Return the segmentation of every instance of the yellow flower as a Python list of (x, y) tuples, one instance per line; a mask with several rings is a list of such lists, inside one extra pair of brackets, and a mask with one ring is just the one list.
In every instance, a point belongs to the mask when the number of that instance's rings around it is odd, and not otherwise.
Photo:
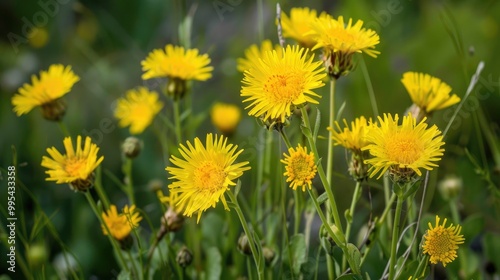
[(156, 192), (159, 200), (170, 207), (172, 207), (175, 212), (179, 213), (183, 211), (184, 210), (178, 206), (182, 205), (179, 205), (180, 197), (178, 192), (173, 192), (169, 193), (169, 196), (165, 196), (162, 190), (159, 190)]
[[(290, 11), (290, 18), (284, 12), (282, 15), (282, 20), (283, 36), (287, 38), (292, 38), (298, 42), (302, 46), (306, 48), (312, 48), (316, 43), (315, 36), (311, 32), (311, 25), (317, 18), (317, 10), (307, 8), (292, 8)], [(322, 13), (321, 16), (326, 16), (326, 13)]]
[(222, 103), (215, 103), (212, 108), (210, 113), (211, 117), (212, 124), (220, 131), (224, 134), (231, 134), (236, 128), (241, 118), (241, 111), (239, 107), (235, 105)]
[(311, 26), (311, 33), (316, 41), (317, 39), (317, 43), (313, 48), (313, 50), (323, 47), (323, 58), (326, 70), (331, 77), (337, 79), (350, 73), (355, 68), (352, 60), (353, 54), (363, 52), (375, 58), (380, 52), (373, 49), (379, 42), (379, 37), (376, 32), (370, 29), (366, 29), (362, 27), (363, 23), (360, 19), (353, 25), (352, 18), (345, 24), (342, 15), (336, 20), (329, 15), (325, 15), (318, 18)]
[(142, 218), (138, 212), (136, 212), (135, 205), (133, 205), (130, 207), (127, 205), (123, 208), (122, 213), (119, 214), (115, 205), (111, 205), (107, 213), (101, 213), (104, 223), (107, 225), (102, 225), (102, 230), (105, 235), (108, 235), (108, 230), (112, 237), (119, 241), (123, 240), (128, 237), (132, 230), (137, 227)]
[(31, 46), (35, 48), (40, 48), (44, 47), (47, 43), (49, 39), (49, 33), (46, 28), (40, 27), (35, 27), (30, 30), (30, 31), (27, 37)]
[(150, 91), (144, 87), (137, 87), (139, 88), (127, 91), (125, 98), (119, 99), (114, 114), (117, 119), (119, 119), (119, 125), (122, 127), (130, 126), (130, 134), (140, 134), (149, 126), (156, 115), (163, 107), (163, 103), (158, 100), (159, 98), (158, 94), (154, 91)]
[(415, 173), (421, 176), (420, 167), (429, 170), (438, 166), (435, 162), (439, 161), (445, 149), (441, 148), (444, 144), (442, 134), (435, 125), (429, 128), (425, 121), (425, 117), (418, 125), (414, 116), (404, 116), (403, 121), (401, 126), (398, 125), (398, 115), (396, 114), (394, 118), (389, 114), (384, 114), (384, 118), (378, 117), (380, 125), (372, 128), (367, 136), (367, 140), (370, 144), (362, 148), (362, 150), (369, 150), (373, 158), (364, 162), (372, 165), (370, 169), (370, 177), (372, 177), (380, 171), (379, 179), (389, 168), (392, 171), (398, 171)]
[(255, 61), (259, 61), (259, 59), (263, 56), (265, 52), (274, 50), (278, 53), (278, 57), (282, 55), (282, 49), (280, 45), (276, 45), (273, 47), (271, 40), (264, 40), (261, 44), (260, 49), (255, 43), (245, 50), (245, 58), (237, 58), (237, 70), (243, 72), (251, 68)]
[(460, 224), (454, 227), (452, 223), (449, 227), (445, 227), (447, 221), (446, 217), (441, 225), (439, 224), (440, 218), (436, 215), (436, 223), (434, 227), (431, 223), (428, 223), (429, 229), (424, 236), (425, 241), (422, 247), (424, 254), (428, 254), (430, 257), (430, 262), (433, 264), (442, 263), (444, 267), (455, 259), (457, 255), (458, 244), (463, 244), (465, 239), (464, 239), (463, 235), (460, 235), (461, 228)]
[(285, 165), (286, 171), (283, 175), (288, 177), (286, 182), (291, 182), (289, 186), (295, 190), (298, 187), (302, 187), (302, 191), (306, 191), (305, 190), (306, 185), (311, 190), (312, 181), (317, 173), (317, 168), (315, 162), (313, 152), (307, 153), (307, 147), (303, 147), (299, 144), (297, 148), (289, 148), (289, 155), (283, 153), (285, 159), (280, 161)]
[(79, 77), (73, 73), (70, 66), (65, 66), (58, 64), (56, 64), (49, 67), (48, 71), (40, 71), (40, 78), (37, 78), (34, 74), (32, 77), (32, 84), (25, 84), (19, 89), (19, 93), (15, 94), (12, 99), (13, 109), (16, 113), (18, 117), (29, 112), (36, 106), (48, 106), (69, 92), (74, 84), (79, 81)]
[(202, 213), (211, 207), (215, 207), (218, 201), (221, 200), (226, 210), (229, 210), (224, 194), (229, 190), (229, 186), (236, 186), (235, 180), (242, 175), (244, 171), (249, 170), (248, 162), (234, 163), (237, 157), (243, 150), (237, 151), (237, 145), (227, 144), (227, 139), (223, 136), (218, 137), (211, 134), (207, 134), (205, 147), (198, 137), (194, 141), (194, 147), (188, 140), (187, 147), (181, 144), (179, 150), (183, 159), (171, 156), (170, 162), (177, 167), (167, 167), (166, 170), (172, 175), (168, 178), (176, 180), (169, 185), (171, 194), (179, 193), (179, 207), (184, 210), (184, 215), (190, 217), (194, 213), (198, 212), (197, 222), (199, 222)]
[(104, 157), (97, 158), (97, 154), (99, 150), (96, 144), (91, 143), (91, 137), (86, 137), (83, 149), (81, 148), (82, 137), (78, 135), (77, 139), (76, 150), (74, 149), (71, 137), (66, 137), (63, 142), (66, 152), (64, 156), (54, 147), (46, 149), (51, 158), (43, 155), (41, 166), (50, 169), (44, 173), (50, 176), (45, 180), (50, 181), (54, 181), (58, 184), (68, 183), (73, 190), (85, 191), (93, 185), (93, 172), (99, 165), (103, 161)]
[(142, 76), (142, 79), (147, 80), (147, 79), (163, 77), (185, 80), (197, 80), (204, 81), (210, 78), (213, 67), (208, 66), (211, 60), (207, 54), (199, 55), (198, 49), (191, 49), (185, 50), (183, 47), (167, 44), (164, 51), (161, 49), (156, 49), (149, 53), (148, 57), (141, 62), (142, 68), (145, 72)]
[(379, 36), (374, 30), (363, 28), (363, 21), (359, 20), (353, 25), (353, 21), (350, 17), (346, 25), (343, 16), (339, 16), (338, 20), (336, 20), (330, 16), (321, 16), (311, 24), (311, 33), (317, 41), (316, 45), (313, 48), (313, 50), (322, 47), (331, 52), (340, 52), (346, 54), (359, 53), (363, 52), (370, 56), (375, 57), (381, 52), (374, 50), (375, 45), (379, 44)]
[(322, 62), (314, 62), (314, 55), (308, 56), (308, 51), (303, 48), (287, 46), (282, 56), (278, 55), (277, 51), (272, 51), (265, 52), (261, 60), (253, 61), (253, 66), (244, 73), (243, 85), (241, 91), (241, 96), (246, 97), (242, 102), (251, 102), (245, 109), (251, 108), (248, 114), (251, 116), (261, 117), (265, 121), (269, 120), (284, 123), (286, 118), (290, 116), (294, 108), (307, 102), (319, 104), (313, 97), (321, 97), (311, 90), (324, 86), (322, 78), (326, 76), (322, 69), (318, 69)]
[(335, 128), (329, 127), (327, 129), (332, 132), (332, 138), (334, 141), (334, 145), (341, 145), (347, 149), (356, 152), (361, 152), (362, 148), (368, 145), (366, 138), (370, 130), (370, 126), (365, 117), (361, 115), (361, 117), (355, 119), (351, 124), (351, 129), (349, 129), (347, 121), (344, 118), (344, 130), (341, 129), (339, 123), (336, 121), (334, 122)]
[(423, 73), (411, 72), (405, 72), (401, 81), (407, 90), (414, 104), (415, 104), (427, 113), (437, 110), (443, 109), (453, 105), (459, 102), (460, 98), (454, 94), (450, 96), (452, 90), (450, 86), (439, 79)]

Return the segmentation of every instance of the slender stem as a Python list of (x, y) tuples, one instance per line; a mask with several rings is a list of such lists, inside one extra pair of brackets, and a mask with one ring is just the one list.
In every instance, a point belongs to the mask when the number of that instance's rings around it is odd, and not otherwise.
[[(357, 180), (353, 195), (350, 208), (349, 211), (350, 218), (347, 219), (347, 224), (345, 236), (347, 243), (349, 240), (350, 233), (351, 231), (353, 218), (356, 205), (359, 200), (361, 192), (360, 193), (361, 187), (361, 182)], [(343, 255), (342, 264), (342, 271), (344, 271), (346, 267), (347, 262), (347, 258)]]
[(71, 135), (68, 130), (66, 125), (62, 121), (58, 121), (58, 124), (61, 131), (64, 135), (64, 136), (68, 137), (72, 136)]
[(173, 101), (173, 109), (175, 128), (175, 132), (176, 136), (177, 144), (180, 144), (182, 141), (181, 127), (180, 114), (179, 105), (180, 107), (180, 101), (176, 99), (174, 100)]
[[(333, 213), (334, 222), (338, 229), (343, 233), (341, 220), (336, 203), (335, 197), (331, 189), (323, 169), (322, 164), (318, 164), (318, 172), (319, 176), (327, 194), (330, 204), (331, 208), (331, 212)], [(315, 156), (317, 161), (320, 157), (315, 144), (314, 140), (311, 135), (305, 135), (308, 139), (309, 145)], [(304, 122), (306, 128), (312, 131), (308, 115), (305, 107), (301, 107), (301, 111)]]
[(134, 262), (133, 257), (130, 251), (131, 250), (127, 250), (127, 254), (129, 258), (132, 268), (133, 272), (134, 275), (138, 277), (140, 274), (138, 272), (137, 268), (135, 264), (135, 260)]
[(101, 180), (101, 169), (102, 168), (98, 167), (95, 172), (96, 172), (96, 178), (94, 184), (94, 186), (98, 195), (99, 198), (102, 202), (105, 208), (108, 209), (110, 204), (105, 192), (104, 192)]
[(246, 220), (241, 209), (237, 200), (237, 199), (232, 192), (233, 191), (229, 191), (225, 192), (227, 193), (231, 201), (235, 206), (234, 208), (239, 218), (245, 233), (248, 239), (255, 264), (258, 271), (258, 279), (263, 279), (264, 271), (264, 265), (263, 261), (258, 253), (257, 249), (255, 245), (256, 244), (254, 240), (253, 235), (249, 228)]
[(412, 279), (420, 279), (420, 278), (425, 272), (425, 268), (426, 268), (429, 261), (429, 255), (425, 254), (423, 258), (421, 259), (417, 268), (412, 277)]
[[(333, 141), (332, 136), (333, 132), (332, 130), (328, 130), (328, 142), (327, 163), (327, 167), (326, 174), (328, 182), (331, 186), (332, 179), (333, 165)], [(334, 107), (335, 87), (336, 79), (331, 77), (330, 82), (330, 89), (329, 112), (329, 122), (328, 126), (332, 128), (333, 128), (333, 123), (335, 118), (334, 115), (335, 112)]]
[(94, 213), (97, 217), (100, 223), (100, 224), (104, 226), (108, 233), (107, 235), (109, 240), (118, 256), (123, 268), (128, 272), (130, 272), (125, 260), (122, 254), (122, 252), (115, 240), (111, 235), (110, 231), (107, 225), (103, 220), (102, 217), (99, 212), (96, 204), (89, 191), (88, 190), (85, 194), (85, 195)]
[(389, 274), (389, 278), (387, 279), (391, 280), (395, 279), (395, 267), (397, 256), (397, 245), (399, 238), (400, 226), (400, 220), (402, 209), (403, 201), (405, 200), (401, 197), (403, 196), (398, 196), (397, 199), (396, 210), (394, 218), (394, 223), (392, 236), (391, 251), (390, 259)]
[(258, 8), (257, 14), (258, 18), (257, 19), (258, 31), (259, 41), (263, 41), (264, 39), (264, 15), (263, 0), (257, 0), (257, 10)]
[(135, 205), (135, 198), (133, 185), (132, 172), (132, 163), (133, 163), (132, 159), (126, 157), (124, 165), (124, 170), (126, 181), (125, 189), (130, 202), (133, 205)]
[(284, 128), (280, 128), (282, 129), (279, 129), (279, 132), (283, 139), (286, 145), (287, 149), (290, 149), (292, 146), (290, 140), (289, 140), (287, 135), (284, 130)]

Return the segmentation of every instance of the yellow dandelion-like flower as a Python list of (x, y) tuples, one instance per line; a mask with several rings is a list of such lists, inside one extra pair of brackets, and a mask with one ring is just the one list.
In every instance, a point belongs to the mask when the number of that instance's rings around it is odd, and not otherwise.
[(286, 158), (280, 161), (285, 164), (286, 172), (284, 172), (284, 176), (288, 176), (286, 182), (291, 182), (289, 187), (295, 189), (298, 187), (302, 187), (302, 191), (306, 190), (306, 186), (311, 189), (312, 182), (317, 172), (317, 167), (315, 163), (315, 158), (313, 152), (307, 153), (307, 147), (303, 147), (299, 144), (297, 148), (289, 148), (289, 156), (285, 153), (282, 155)]
[(223, 136), (217, 137), (217, 135), (207, 134), (205, 147), (198, 137), (194, 139), (194, 147), (188, 140), (187, 147), (181, 144), (179, 150), (183, 159), (171, 156), (170, 162), (177, 167), (167, 167), (166, 170), (172, 175), (168, 178), (176, 180), (169, 185), (171, 194), (179, 193), (179, 207), (184, 210), (184, 215), (190, 217), (194, 213), (198, 212), (197, 222), (199, 222), (202, 213), (211, 207), (215, 207), (218, 201), (221, 200), (226, 210), (229, 210), (224, 194), (229, 190), (229, 186), (236, 185), (235, 180), (242, 175), (244, 171), (249, 170), (248, 162), (234, 163), (238, 155), (242, 153), (242, 149), (237, 151), (238, 146), (227, 143), (227, 138)]
[(126, 96), (118, 100), (114, 114), (117, 119), (119, 119), (119, 126), (124, 127), (130, 126), (130, 134), (140, 134), (149, 126), (154, 118), (163, 107), (163, 103), (159, 99), (158, 93), (154, 91), (150, 91), (144, 87), (137, 87), (139, 88), (127, 91)]
[(311, 34), (317, 41), (316, 45), (313, 48), (313, 50), (322, 47), (332, 52), (340, 52), (346, 54), (359, 53), (363, 52), (370, 56), (375, 57), (381, 52), (374, 50), (376, 45), (380, 42), (379, 36), (374, 30), (363, 28), (363, 21), (359, 20), (353, 24), (353, 20), (350, 18), (345, 24), (343, 16), (339, 16), (337, 20), (330, 16), (321, 16), (311, 24)]
[(13, 109), (17, 116), (20, 116), (29, 112), (36, 106), (48, 106), (69, 92), (74, 84), (79, 81), (79, 77), (71, 70), (71, 66), (65, 66), (58, 64), (56, 64), (49, 67), (48, 71), (41, 71), (39, 78), (34, 75), (32, 77), (32, 84), (25, 84), (19, 89), (19, 93), (15, 94), (12, 99)]
[(263, 56), (265, 52), (274, 50), (277, 52), (278, 56), (282, 56), (282, 50), (281, 46), (277, 44), (273, 46), (272, 42), (269, 40), (264, 40), (261, 44), (260, 48), (255, 44), (252, 45), (244, 51), (245, 57), (243, 58), (237, 58), (237, 70), (243, 72), (251, 68), (255, 62), (259, 60)]
[[(311, 25), (317, 18), (317, 10), (306, 8), (292, 8), (290, 11), (290, 18), (284, 12), (282, 15), (282, 19), (283, 37), (287, 38), (291, 38), (295, 40), (302, 46), (306, 48), (311, 48), (316, 45), (315, 35), (311, 33)], [(320, 17), (326, 16), (326, 13), (322, 13)]]
[(241, 96), (246, 97), (242, 102), (250, 102), (246, 109), (251, 108), (248, 114), (251, 116), (262, 117), (264, 121), (271, 120), (275, 120), (284, 123), (286, 118), (290, 116), (294, 108), (307, 102), (318, 104), (314, 97), (321, 97), (311, 90), (324, 86), (322, 80), (326, 75), (320, 67), (321, 62), (314, 62), (314, 55), (308, 56), (308, 51), (303, 48), (287, 46), (282, 56), (278, 55), (277, 51), (269, 51), (264, 53), (262, 59), (253, 62), (253, 66), (244, 73), (243, 85), (241, 91)]
[(172, 207), (175, 212), (179, 213), (183, 211), (184, 210), (178, 206), (181, 206), (182, 205), (179, 205), (180, 197), (178, 192), (172, 192), (167, 196), (165, 196), (162, 190), (158, 190), (157, 192), (157, 196), (160, 201), (170, 207)]
[(238, 125), (241, 118), (241, 111), (239, 107), (235, 105), (231, 104), (219, 103), (219, 102), (214, 104), (212, 108), (210, 113), (212, 124), (220, 131), (224, 134), (231, 134), (235, 130)]
[(361, 149), (368, 145), (366, 138), (370, 130), (371, 126), (365, 117), (361, 115), (361, 117), (355, 119), (351, 124), (351, 128), (350, 130), (348, 124), (345, 119), (343, 120), (344, 124), (344, 129), (342, 130), (338, 122), (336, 120), (334, 124), (335, 128), (329, 127), (327, 129), (332, 132), (332, 138), (334, 141), (334, 145), (341, 145), (347, 149), (356, 152), (361, 152)]
[(149, 53), (148, 57), (141, 62), (142, 68), (145, 72), (142, 76), (142, 79), (161, 78), (161, 77), (174, 78), (185, 80), (197, 80), (204, 81), (210, 78), (213, 67), (208, 66), (211, 60), (207, 54), (199, 55), (198, 49), (185, 49), (179, 46), (174, 46), (169, 44), (165, 46), (165, 51), (161, 49), (156, 49)]
[(389, 114), (384, 114), (384, 118), (378, 117), (380, 125), (371, 128), (369, 134), (365, 137), (370, 144), (362, 148), (362, 150), (369, 150), (373, 158), (366, 160), (365, 163), (373, 165), (370, 168), (370, 177), (372, 177), (380, 171), (379, 179), (389, 168), (391, 171), (396, 170), (411, 171), (421, 176), (420, 167), (429, 170), (438, 166), (435, 162), (439, 161), (445, 149), (441, 148), (444, 144), (440, 130), (434, 125), (428, 129), (424, 118), (418, 125), (414, 116), (404, 116), (402, 125), (398, 125), (398, 115), (396, 114), (394, 118)]
[(424, 236), (425, 241), (422, 247), (424, 254), (428, 254), (430, 257), (430, 262), (433, 264), (440, 262), (445, 266), (456, 258), (457, 258), (457, 250), (459, 244), (463, 244), (465, 239), (460, 233), (461, 229), (460, 225), (455, 226), (451, 225), (445, 228), (447, 220), (446, 217), (442, 224), (439, 224), (440, 218), (436, 215), (436, 222), (434, 227), (431, 223), (428, 223), (429, 229)]
[(452, 90), (450, 86), (439, 79), (423, 73), (411, 72), (405, 72), (401, 81), (407, 90), (414, 104), (415, 104), (427, 113), (437, 110), (440, 110), (448, 107), (460, 102), (460, 98), (454, 94), (450, 96)]
[(108, 235), (108, 228), (111, 236), (117, 240), (123, 240), (128, 237), (133, 229), (137, 227), (142, 218), (136, 210), (135, 205), (129, 206), (127, 205), (123, 208), (122, 213), (118, 213), (117, 209), (115, 205), (111, 205), (107, 213), (101, 213), (104, 223), (107, 225), (102, 225), (102, 230), (105, 235)]
[(50, 181), (54, 181), (59, 184), (69, 183), (74, 190), (84, 191), (91, 187), (93, 182), (93, 172), (99, 165), (103, 161), (104, 157), (102, 155), (99, 159), (97, 156), (99, 149), (97, 145), (91, 142), (91, 138), (86, 136), (83, 148), (81, 144), (83, 138), (79, 135), (77, 138), (76, 151), (73, 145), (71, 137), (66, 137), (63, 141), (66, 152), (64, 156), (54, 147), (48, 148), (47, 151), (51, 158), (43, 156), (41, 166), (50, 169), (44, 172), (50, 176), (45, 180)]

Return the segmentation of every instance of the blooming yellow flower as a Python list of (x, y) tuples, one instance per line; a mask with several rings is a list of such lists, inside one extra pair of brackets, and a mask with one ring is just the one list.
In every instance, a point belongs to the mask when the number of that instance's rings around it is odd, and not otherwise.
[(465, 239), (460, 233), (461, 229), (460, 225), (455, 226), (452, 225), (445, 227), (447, 221), (446, 217), (441, 225), (439, 224), (440, 218), (436, 215), (436, 222), (434, 227), (431, 223), (428, 223), (429, 229), (424, 236), (425, 241), (422, 247), (424, 254), (428, 254), (430, 257), (430, 262), (433, 264), (440, 262), (446, 267), (446, 265), (454, 260), (457, 256), (458, 245), (463, 244)]
[(255, 44), (252, 45), (244, 51), (245, 57), (243, 58), (237, 58), (237, 70), (243, 72), (251, 68), (255, 62), (259, 60), (263, 56), (265, 52), (274, 50), (277, 52), (278, 56), (282, 56), (282, 50), (281, 46), (277, 44), (273, 47), (272, 41), (268, 40), (264, 40), (261, 44), (260, 48)]
[(159, 200), (163, 203), (174, 209), (175, 211), (176, 212), (181, 213), (183, 209), (178, 206), (182, 206), (177, 203), (180, 201), (180, 197), (178, 192), (172, 192), (167, 196), (165, 196), (162, 190), (158, 190), (156, 193)]
[(231, 104), (219, 103), (215, 103), (212, 108), (210, 113), (211, 117), (212, 124), (220, 131), (224, 134), (231, 134), (236, 128), (241, 118), (241, 111), (239, 107), (235, 105)]
[(185, 50), (183, 47), (167, 44), (164, 51), (161, 49), (156, 49), (149, 53), (148, 57), (141, 62), (142, 68), (145, 72), (142, 76), (143, 80), (154, 78), (164, 77), (171, 78), (175, 78), (183, 80), (197, 80), (204, 81), (210, 78), (213, 67), (208, 66), (211, 60), (207, 54), (199, 55), (198, 49), (191, 49)]
[(380, 125), (371, 128), (369, 133), (366, 139), (370, 144), (362, 148), (362, 150), (369, 150), (373, 158), (366, 160), (365, 163), (372, 165), (370, 169), (370, 177), (372, 177), (380, 171), (379, 179), (388, 169), (393, 170), (411, 171), (421, 176), (420, 167), (431, 171), (433, 167), (439, 166), (435, 162), (439, 161), (445, 149), (441, 148), (444, 144), (442, 134), (435, 125), (429, 128), (425, 121), (425, 117), (418, 125), (414, 116), (404, 116), (402, 125), (398, 125), (398, 115), (396, 114), (394, 118), (389, 114), (384, 114), (384, 118), (378, 117)]
[(158, 93), (154, 91), (150, 91), (145, 87), (137, 87), (139, 88), (127, 91), (126, 96), (118, 100), (114, 114), (117, 119), (119, 119), (119, 125), (122, 127), (130, 126), (130, 134), (140, 134), (149, 126), (156, 115), (163, 107), (163, 103), (159, 99)]
[(405, 72), (401, 81), (407, 90), (414, 104), (415, 104), (427, 113), (437, 110), (443, 109), (453, 105), (459, 102), (460, 98), (454, 94), (450, 96), (452, 90), (450, 86), (439, 79), (423, 73), (411, 72)]
[(77, 139), (76, 150), (74, 149), (71, 137), (66, 137), (63, 141), (66, 152), (64, 156), (54, 147), (48, 148), (47, 151), (51, 158), (43, 155), (41, 166), (50, 169), (44, 173), (50, 176), (45, 180), (50, 181), (54, 181), (58, 184), (68, 183), (72, 189), (82, 191), (84, 191), (91, 187), (93, 182), (93, 172), (99, 165), (103, 161), (104, 157), (97, 158), (97, 154), (99, 150), (96, 144), (91, 143), (91, 138), (87, 136), (82, 150), (81, 143), (82, 137), (78, 135)]
[(363, 28), (363, 21), (359, 20), (353, 25), (353, 21), (350, 17), (346, 25), (343, 16), (339, 16), (338, 20), (336, 20), (330, 16), (321, 16), (311, 24), (311, 34), (317, 41), (316, 45), (313, 48), (313, 50), (322, 47), (331, 52), (340, 52), (346, 54), (359, 53), (363, 52), (370, 56), (375, 57), (381, 52), (374, 50), (375, 45), (379, 44), (379, 36), (374, 30)]
[(356, 152), (361, 152), (362, 148), (368, 145), (366, 138), (370, 130), (371, 125), (368, 122), (364, 116), (355, 119), (351, 124), (351, 128), (350, 130), (348, 124), (345, 119), (343, 120), (344, 124), (344, 128), (343, 131), (337, 121), (334, 122), (335, 128), (329, 127), (327, 129), (332, 132), (332, 138), (334, 141), (334, 145), (341, 145), (347, 149)]
[(318, 69), (322, 62), (314, 62), (314, 55), (308, 56), (308, 51), (303, 48), (287, 46), (282, 56), (278, 55), (277, 51), (272, 51), (265, 52), (261, 60), (253, 61), (253, 67), (244, 73), (243, 85), (241, 91), (241, 96), (246, 97), (242, 102), (251, 102), (245, 109), (251, 108), (248, 114), (251, 116), (261, 117), (265, 121), (270, 120), (284, 123), (286, 118), (290, 116), (294, 108), (307, 102), (319, 104), (313, 97), (321, 97), (311, 90), (324, 86), (322, 80), (326, 75), (322, 69)]
[(40, 78), (37, 78), (34, 74), (32, 77), (32, 84), (25, 84), (19, 89), (19, 93), (15, 94), (12, 99), (13, 109), (16, 113), (18, 117), (29, 112), (36, 106), (48, 106), (69, 92), (74, 84), (79, 81), (79, 77), (73, 73), (70, 66), (65, 66), (58, 64), (54, 64), (49, 67), (48, 71), (40, 71)]
[(202, 213), (211, 207), (215, 207), (218, 201), (221, 200), (226, 210), (229, 210), (224, 194), (229, 190), (229, 186), (236, 186), (235, 180), (242, 175), (244, 171), (249, 170), (248, 162), (234, 163), (238, 155), (242, 153), (242, 149), (237, 151), (237, 145), (227, 144), (227, 138), (223, 136), (218, 137), (211, 134), (207, 134), (205, 147), (198, 137), (194, 139), (194, 146), (188, 141), (186, 146), (180, 144), (179, 151), (183, 159), (171, 155), (170, 162), (177, 167), (165, 167), (171, 176), (168, 178), (176, 180), (169, 185), (171, 195), (179, 193), (179, 207), (184, 210), (184, 215), (190, 217), (196, 212), (198, 213), (197, 222), (199, 222)]
[(298, 187), (302, 187), (302, 191), (306, 191), (305, 190), (306, 185), (311, 190), (312, 181), (317, 173), (317, 167), (316, 167), (314, 154), (311, 151), (308, 155), (307, 151), (307, 147), (303, 147), (299, 144), (297, 148), (289, 148), (289, 156), (285, 153), (283, 154), (285, 158), (280, 161), (285, 165), (286, 171), (284, 174), (287, 178), (286, 182), (291, 182), (289, 186), (295, 190)]
[[(306, 48), (312, 48), (317, 43), (315, 39), (315, 35), (311, 34), (311, 25), (317, 18), (317, 10), (306, 8), (292, 8), (290, 11), (290, 18), (284, 12), (282, 15), (282, 19), (283, 37), (288, 38), (292, 38), (298, 42), (302, 46)], [(322, 13), (321, 16), (326, 16), (326, 13)]]
[(105, 225), (102, 225), (102, 230), (105, 235), (108, 235), (108, 230), (112, 237), (119, 241), (124, 239), (129, 236), (132, 230), (137, 227), (142, 218), (136, 210), (135, 204), (130, 207), (127, 205), (123, 208), (122, 213), (119, 214), (115, 205), (111, 205), (107, 213), (101, 213)]

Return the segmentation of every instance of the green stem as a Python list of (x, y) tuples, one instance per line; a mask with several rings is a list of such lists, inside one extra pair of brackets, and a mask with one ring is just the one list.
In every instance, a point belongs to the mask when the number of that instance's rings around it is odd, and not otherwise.
[(264, 262), (261, 256), (257, 250), (253, 236), (253, 235), (248, 226), (247, 222), (239, 205), (237, 199), (231, 191), (226, 191), (232, 203), (234, 204), (234, 208), (239, 218), (245, 233), (248, 239), (253, 257), (258, 273), (258, 279), (263, 279), (264, 273)]
[(94, 186), (98, 195), (99, 198), (102, 202), (106, 210), (107, 208), (108, 210), (110, 203), (103, 189), (101, 178), (101, 169), (99, 166), (96, 170), (96, 178), (94, 184)]
[(72, 135), (69, 132), (69, 131), (66, 126), (62, 121), (58, 121), (58, 124), (61, 131), (65, 137), (69, 137)]
[(177, 144), (180, 144), (182, 141), (181, 127), (179, 103), (180, 103), (180, 101), (176, 99), (177, 100), (173, 100), (173, 109), (175, 128), (175, 132), (176, 136)]
[[(356, 205), (359, 200), (361, 192), (360, 193), (361, 187), (361, 182), (357, 180), (353, 195), (350, 208), (349, 211), (349, 218), (346, 217), (347, 223), (345, 236), (347, 242), (349, 241), (350, 233), (351, 231), (353, 218)], [(346, 267), (347, 262), (347, 258), (343, 255), (342, 264), (342, 271), (344, 271)]]
[(111, 233), (107, 225), (103, 220), (101, 215), (100, 214), (96, 204), (89, 191), (88, 190), (85, 194), (85, 195), (95, 215), (96, 215), (98, 219), (100, 224), (103, 225), (108, 233), (106, 236), (107, 236), (115, 251), (122, 265), (122, 268), (126, 270), (126, 272), (130, 272), (130, 271), (122, 254), (122, 252), (116, 241), (111, 235)]
[[(341, 221), (336, 202), (335, 197), (331, 189), (322, 166), (322, 164), (318, 164), (318, 173), (320, 178), (328, 197), (330, 204), (335, 224), (339, 230), (339, 231), (343, 233)], [(311, 133), (308, 133), (307, 137), (310, 147), (313, 152), (317, 161), (320, 157), (316, 147), (316, 145)], [(305, 107), (301, 107), (301, 111), (304, 122), (305, 127), (311, 131), (311, 127), (308, 115)]]
[[(333, 165), (333, 142), (332, 135), (333, 137), (333, 132), (332, 130), (328, 130), (328, 142), (327, 163), (327, 167), (326, 174), (328, 182), (331, 186), (332, 179)], [(334, 112), (334, 107), (335, 87), (336, 79), (331, 77), (330, 82), (330, 89), (329, 112), (329, 122), (328, 126), (332, 128), (333, 128), (334, 116), (335, 110)]]
[(417, 268), (412, 277), (412, 279), (416, 279), (415, 280), (419, 279), (423, 276), (425, 272), (425, 268), (426, 268), (429, 261), (429, 255), (425, 254), (423, 258), (421, 259)]
[(403, 202), (404, 200), (402, 196), (403, 195), (401, 195), (397, 197), (397, 201), (394, 219), (391, 247), (390, 263), (389, 270), (389, 278), (387, 279), (391, 280), (395, 279), (395, 267), (397, 256), (397, 245), (399, 238), (400, 226), (400, 221), (402, 209)]
[(135, 198), (133, 185), (132, 172), (132, 163), (133, 163), (132, 159), (126, 157), (124, 165), (124, 170), (126, 181), (125, 190), (129, 199), (130, 203), (135, 206)]

